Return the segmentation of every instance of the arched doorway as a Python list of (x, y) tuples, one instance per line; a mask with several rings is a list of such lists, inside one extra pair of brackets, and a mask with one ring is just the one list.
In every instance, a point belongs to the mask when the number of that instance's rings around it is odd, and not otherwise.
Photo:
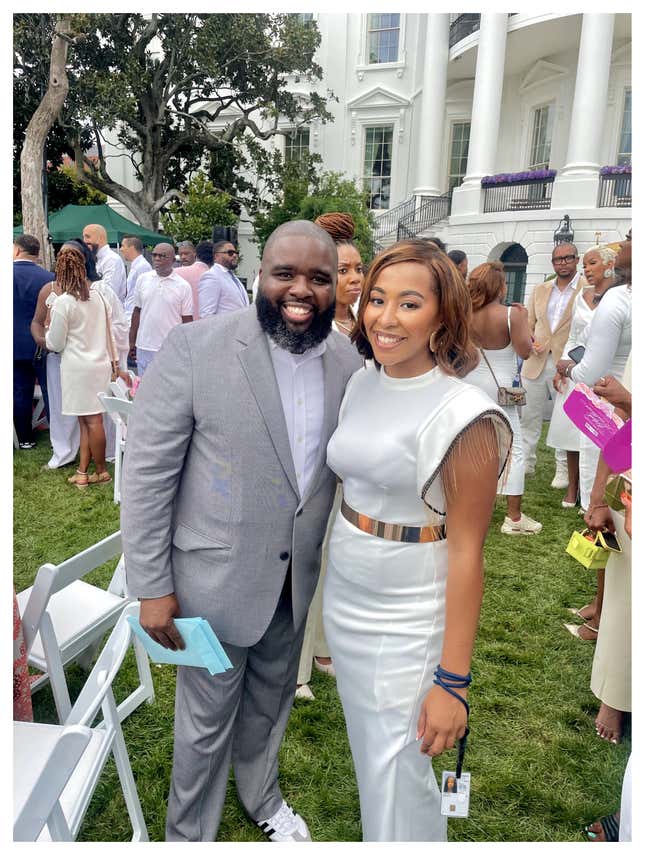
[(519, 244), (513, 243), (500, 255), (500, 260), (504, 266), (506, 276), (507, 292), (506, 301), (508, 305), (513, 302), (524, 303), (524, 299), (526, 283), (526, 271), (528, 260), (527, 254), (523, 247)]

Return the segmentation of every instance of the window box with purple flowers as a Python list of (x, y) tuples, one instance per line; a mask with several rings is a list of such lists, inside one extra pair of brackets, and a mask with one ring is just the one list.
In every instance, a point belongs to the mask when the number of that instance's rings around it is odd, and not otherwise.
[(481, 185), (485, 187), (489, 186), (523, 184), (527, 182), (548, 182), (553, 181), (557, 173), (557, 170), (545, 169), (526, 171), (514, 173), (502, 173), (494, 175), (484, 176), (481, 180)]
[(617, 166), (608, 165), (601, 167), (600, 171), (600, 175), (604, 176), (627, 175), (625, 174), (631, 175), (632, 168), (630, 163), (625, 165)]

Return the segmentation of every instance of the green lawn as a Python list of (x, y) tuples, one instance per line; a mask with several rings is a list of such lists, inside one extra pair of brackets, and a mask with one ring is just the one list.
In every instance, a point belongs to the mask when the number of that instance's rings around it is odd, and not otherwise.
[[(594, 719), (599, 704), (588, 688), (594, 646), (571, 637), (562, 624), (573, 620), (566, 607), (587, 603), (593, 590), (593, 575), (563, 553), (570, 533), (582, 523), (575, 510), (561, 510), (562, 491), (550, 489), (554, 461), (541, 442), (537, 475), (527, 481), (524, 510), (545, 525), (538, 536), (513, 538), (499, 534), (503, 505), (496, 510), (486, 548), (486, 592), (473, 665), (471, 732), (465, 766), (472, 774), (471, 818), (449, 823), (449, 839), (461, 841), (580, 841), (583, 824), (617, 809), (630, 742), (614, 747), (595, 736)], [(281, 756), (281, 782), (284, 796), (305, 817), (316, 841), (360, 841), (360, 822), (357, 793), (340, 704), (332, 680), (314, 671), (311, 684), (317, 700), (312, 704), (300, 702), (294, 707)], [(53, 472), (40, 471), (48, 456), (47, 433), (43, 433), (35, 451), (14, 454), (14, 582), (17, 591), (30, 585), (41, 562), (59, 562), (118, 529), (119, 510), (112, 502), (112, 485), (92, 487), (84, 493), (66, 484), (74, 466)], [(166, 802), (172, 755), (174, 668), (152, 665), (157, 700), (140, 708), (124, 723), (125, 736), (151, 841), (163, 841)], [(101, 779), (79, 837), (85, 841), (126, 841), (132, 834), (114, 765), (109, 766)], [(231, 780), (218, 840), (225, 841), (259, 841), (263, 836), (246, 817), (238, 803)], [(48, 687), (34, 697), (35, 718), (40, 721), (56, 721)], [(119, 699), (135, 684), (135, 661), (130, 653), (116, 685)], [(73, 699), (83, 684), (84, 674), (77, 666), (67, 669)], [(107, 585), (114, 564), (95, 571), (89, 580)], [(454, 752), (435, 762), (435, 769), (454, 767)]]

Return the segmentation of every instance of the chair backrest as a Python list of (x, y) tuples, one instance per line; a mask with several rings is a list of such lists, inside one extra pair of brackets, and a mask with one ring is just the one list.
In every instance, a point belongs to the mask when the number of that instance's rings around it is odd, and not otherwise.
[(90, 741), (91, 731), (87, 726), (73, 725), (60, 728), (61, 734), (45, 764), (40, 774), (27, 793), (20, 793), (21, 768), (32, 766), (33, 760), (29, 753), (31, 739), (30, 728), (41, 726), (22, 722), (14, 722), (14, 801), (19, 798), (21, 803), (14, 817), (13, 835), (15, 841), (36, 841), (46, 823), (49, 828), (51, 839), (72, 841), (73, 837), (59, 803), (61, 794)]
[[(132, 639), (132, 631), (126, 617), (130, 616), (139, 618), (139, 602), (131, 602), (124, 609), (98, 658), (65, 722), (66, 725), (79, 724), (90, 726), (104, 701), (119, 670)], [(107, 725), (109, 719), (113, 719), (112, 715), (107, 715), (104, 707), (104, 717)], [(110, 709), (115, 712), (113, 697), (110, 696)]]
[(121, 532), (118, 531), (58, 565), (47, 563), (40, 567), (35, 580), (32, 591), (22, 616), (23, 632), (26, 650), (29, 652), (37, 634), (45, 611), (52, 595), (111, 559), (121, 554), (122, 550)]
[(120, 376), (115, 380), (110, 382), (108, 388), (111, 394), (115, 397), (128, 400), (128, 387), (125, 381)]
[(133, 402), (123, 398), (106, 395), (105, 393), (99, 393), (98, 397), (108, 413), (114, 418), (114, 414), (118, 414), (124, 423), (127, 423), (128, 417), (132, 411)]

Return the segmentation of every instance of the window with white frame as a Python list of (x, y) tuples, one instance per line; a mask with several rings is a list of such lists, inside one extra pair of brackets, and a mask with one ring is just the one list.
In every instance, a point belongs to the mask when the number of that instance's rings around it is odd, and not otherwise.
[(397, 62), (399, 58), (400, 14), (387, 13), (383, 14), (368, 14), (367, 33), (367, 58), (369, 64), (375, 64)]
[(369, 208), (374, 209), (388, 209), (390, 204), (392, 157), (393, 125), (365, 127), (365, 138), (363, 183), (369, 194)]
[(287, 134), (285, 142), (285, 162), (302, 161), (304, 156), (309, 153), (310, 147), (310, 132), (308, 128), (298, 128)]
[(631, 87), (625, 89), (622, 126), (621, 130), (617, 160), (617, 165), (631, 165), (632, 147), (632, 92)]
[(313, 23), (314, 17), (313, 13), (297, 13), (298, 22), (304, 25)]
[(470, 130), (471, 122), (453, 122), (451, 129), (450, 152), (450, 157), (448, 173), (449, 191), (461, 184), (466, 173), (467, 165)]
[(528, 170), (549, 169), (554, 117), (554, 105), (550, 104), (533, 109), (533, 118), (530, 153)]

